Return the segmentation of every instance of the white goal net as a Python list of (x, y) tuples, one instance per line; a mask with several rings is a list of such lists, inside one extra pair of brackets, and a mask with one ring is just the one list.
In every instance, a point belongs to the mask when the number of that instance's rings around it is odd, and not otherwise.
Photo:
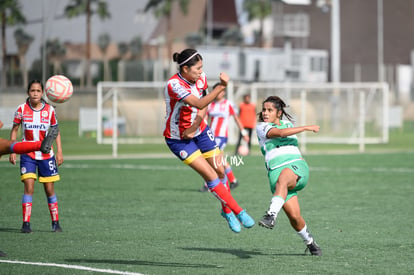
[[(337, 144), (356, 144), (362, 153), (365, 149), (365, 144), (388, 143), (389, 113), (388, 85), (384, 83), (322, 83), (318, 84), (284, 83), (236, 83), (230, 82), (227, 91), (227, 98), (237, 107), (245, 93), (250, 95), (258, 113), (261, 108), (261, 102), (269, 96), (276, 95), (282, 98), (289, 107), (285, 110), (294, 117), (294, 124), (298, 126), (302, 125), (317, 124), (322, 127), (318, 134), (303, 133), (299, 135), (301, 149), (306, 151), (306, 144), (314, 143)], [(111, 143), (113, 148), (113, 156), (117, 157), (118, 144), (125, 143), (159, 143), (164, 142), (162, 131), (164, 126), (165, 106), (163, 95), (165, 82), (99, 82), (97, 92), (97, 143)], [(238, 131), (232, 119), (229, 131), (229, 144), (236, 144), (238, 137)], [(257, 144), (257, 139), (255, 135), (252, 139), (253, 144)]]

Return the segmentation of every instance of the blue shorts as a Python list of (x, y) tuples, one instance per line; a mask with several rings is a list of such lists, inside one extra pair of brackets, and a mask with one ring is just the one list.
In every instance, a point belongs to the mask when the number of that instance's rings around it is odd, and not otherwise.
[(172, 152), (185, 163), (189, 164), (195, 159), (199, 156), (203, 155), (203, 157), (207, 158), (211, 157), (215, 154), (219, 154), (219, 150), (214, 140), (214, 136), (210, 129), (207, 127), (200, 135), (191, 139), (183, 139), (181, 140), (165, 138), (167, 145)]
[(55, 182), (60, 180), (60, 177), (58, 173), (57, 162), (56, 164), (55, 156), (49, 159), (43, 160), (37, 160), (33, 159), (27, 155), (20, 155), (20, 164), (21, 180), (30, 179), (37, 179), (36, 170), (38, 170), (39, 180), (40, 183)]
[(225, 146), (226, 147), (228, 139), (227, 137), (215, 137), (215, 141), (218, 147), (221, 151), (224, 151)]

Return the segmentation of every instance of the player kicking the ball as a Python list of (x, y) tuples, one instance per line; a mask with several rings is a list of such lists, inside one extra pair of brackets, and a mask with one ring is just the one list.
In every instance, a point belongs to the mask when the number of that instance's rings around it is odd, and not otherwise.
[[(259, 115), (259, 122), (256, 129), (261, 150), (265, 158), (265, 162), (271, 191), (273, 195), (269, 208), (263, 218), (259, 221), (259, 225), (269, 229), (273, 229), (278, 214), (282, 208), (286, 214), (289, 220), (291, 225), (302, 239), (312, 255), (322, 256), (322, 251), (310, 233), (301, 213), (297, 196), (297, 192), (301, 190), (307, 185), (309, 176), (309, 169), (298, 148), (298, 143), (296, 134), (307, 131), (319, 132), (319, 126), (314, 125), (299, 127), (294, 127), (291, 121), (291, 116), (284, 111), (285, 104), (278, 96), (270, 96), (262, 103), (262, 111)], [(282, 120), (283, 116), (290, 120)]]
[[(43, 141), (26, 141), (18, 142), (0, 138), (0, 159), (2, 155), (15, 153), (18, 154), (24, 154), (36, 151), (40, 151), (45, 154), (49, 153), (51, 149), (53, 141), (55, 140), (59, 132), (58, 127), (50, 127), (49, 132)], [(0, 128), (4, 127), (2, 121), (0, 121)]]

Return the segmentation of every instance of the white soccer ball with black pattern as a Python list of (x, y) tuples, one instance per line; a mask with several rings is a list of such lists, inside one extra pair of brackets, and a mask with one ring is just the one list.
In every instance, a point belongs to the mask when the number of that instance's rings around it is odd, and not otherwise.
[(62, 75), (55, 75), (51, 77), (46, 81), (45, 89), (47, 98), (51, 101), (55, 103), (62, 103), (68, 101), (71, 97), (73, 93), (73, 86), (70, 80), (66, 77)]

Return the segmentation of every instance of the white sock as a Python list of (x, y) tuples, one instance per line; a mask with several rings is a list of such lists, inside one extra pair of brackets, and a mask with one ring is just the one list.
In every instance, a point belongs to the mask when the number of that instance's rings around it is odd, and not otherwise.
[(271, 201), (269, 208), (268, 213), (269, 214), (276, 216), (277, 216), (283, 206), (285, 202), (285, 201), (282, 197), (278, 196), (274, 196)]
[(313, 239), (312, 235), (309, 232), (307, 228), (307, 227), (306, 223), (304, 227), (301, 231), (297, 232), (297, 233), (307, 245), (311, 243), (312, 243)]

